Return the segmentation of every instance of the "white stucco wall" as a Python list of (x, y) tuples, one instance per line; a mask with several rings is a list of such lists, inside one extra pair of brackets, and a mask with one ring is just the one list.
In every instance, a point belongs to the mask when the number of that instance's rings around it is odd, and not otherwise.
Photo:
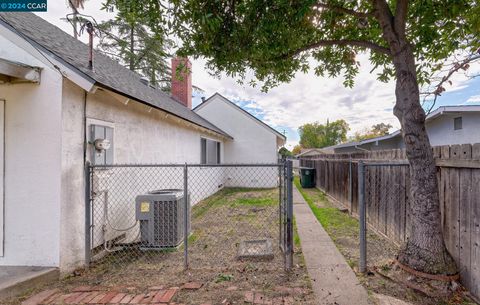
[[(234, 141), (227, 141), (224, 148), (225, 156), (222, 163), (239, 164), (265, 163), (274, 164), (278, 163), (278, 150), (283, 141), (274, 134), (270, 129), (259, 122), (233, 105), (223, 97), (219, 95), (214, 95), (205, 104), (198, 107), (195, 111), (215, 125), (233, 137)], [(232, 187), (267, 188), (276, 186), (278, 182), (278, 169), (273, 167), (249, 167), (247, 168), (227, 168), (225, 174), (226, 175), (225, 186)]]
[(261, 125), (260, 123), (232, 105), (221, 96), (215, 95), (205, 104), (196, 109), (196, 112), (233, 137), (234, 141), (229, 141), (225, 143), (225, 156), (224, 163), (277, 163), (278, 153), (277, 140), (277, 136), (266, 127)]
[[(431, 146), (447, 145), (480, 143), (480, 113), (476, 112), (465, 112), (461, 114), (445, 114), (431, 121), (427, 122), (426, 127), (430, 138)], [(462, 116), (463, 128), (459, 130), (454, 130), (454, 118)]]
[[(426, 129), (432, 146), (464, 144), (471, 144), (480, 143), (480, 112), (469, 112), (465, 111), (460, 113), (444, 113), (438, 117), (426, 121)], [(391, 139), (381, 141), (376, 144), (376, 142), (368, 143), (361, 146), (363, 149), (374, 150), (403, 149), (405, 146), (402, 138), (398, 136)], [(359, 151), (353, 146), (349, 147), (339, 148), (335, 149), (335, 153), (349, 153)], [(462, 129), (454, 130), (454, 118), (458, 117), (462, 117)]]
[[(200, 163), (200, 137), (206, 137), (223, 141), (218, 137), (178, 122), (161, 112), (136, 102), (131, 101), (126, 104), (104, 91), (98, 89), (94, 94), (88, 93), (86, 105), (87, 131), (91, 123), (107, 125), (114, 128), (114, 164), (139, 164)], [(85, 189), (83, 159), (85, 94), (81, 89), (66, 79), (64, 82), (63, 99), (62, 195), (62, 221), (61, 266), (64, 272), (84, 263), (84, 246)], [(135, 196), (155, 189), (166, 188), (183, 188), (183, 168), (115, 168), (104, 171), (101, 179), (96, 176), (94, 180), (96, 190), (108, 189), (109, 195), (108, 207), (111, 212), (109, 216), (111, 223), (114, 227), (123, 228), (130, 226), (134, 221)], [(217, 191), (224, 183), (223, 170), (209, 168), (202, 170), (201, 174), (189, 175), (193, 204)], [(95, 225), (93, 246), (99, 246), (105, 238), (109, 239), (118, 236), (119, 232), (108, 229), (105, 237), (102, 232), (102, 223), (105, 199), (101, 193), (94, 201)], [(127, 240), (137, 237), (136, 228), (127, 233)], [(91, 159), (91, 151), (93, 147), (87, 147), (87, 159)]]
[(0, 265), (18, 265), (59, 266), (59, 245), (61, 166), (61, 94), (62, 86), (61, 75), (53, 68), (30, 46), (21, 45), (8, 31), (0, 26), (0, 58), (11, 60), (42, 68), (40, 84), (0, 84), (0, 99), (5, 99), (5, 233), (4, 256), (0, 258)]

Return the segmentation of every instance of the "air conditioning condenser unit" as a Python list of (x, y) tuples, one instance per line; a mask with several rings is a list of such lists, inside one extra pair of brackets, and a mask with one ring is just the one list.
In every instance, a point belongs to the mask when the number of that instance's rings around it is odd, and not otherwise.
[[(136, 197), (136, 218), (140, 223), (140, 228), (141, 248), (145, 250), (154, 249), (161, 249), (177, 247), (183, 242), (185, 234), (185, 199), (183, 190), (177, 189), (165, 189), (150, 192)], [(189, 219), (187, 221), (187, 232), (190, 233), (190, 203), (187, 197)]]

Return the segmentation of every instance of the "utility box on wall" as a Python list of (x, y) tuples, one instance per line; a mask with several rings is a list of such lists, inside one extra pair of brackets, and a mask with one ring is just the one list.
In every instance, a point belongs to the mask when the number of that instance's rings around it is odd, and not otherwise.
[(90, 133), (89, 144), (91, 144), (92, 158), (91, 157), (92, 164), (97, 165), (110, 165), (114, 163), (114, 136), (113, 138), (114, 129), (111, 127), (93, 124), (90, 127)]

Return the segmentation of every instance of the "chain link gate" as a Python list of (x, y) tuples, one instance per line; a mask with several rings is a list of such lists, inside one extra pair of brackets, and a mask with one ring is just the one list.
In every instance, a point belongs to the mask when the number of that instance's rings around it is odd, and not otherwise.
[(398, 252), (400, 244), (406, 241), (408, 233), (407, 215), (409, 214), (409, 192), (407, 180), (409, 167), (408, 161), (391, 161), (387, 162), (371, 161), (358, 161), (358, 194), (359, 240), (360, 257), (359, 262), (359, 271), (365, 273), (368, 269), (384, 265), (393, 260)]
[(291, 193), (292, 183), (291, 161), (283, 161), (275, 164), (228, 164), (208, 165), (192, 164), (87, 166), (85, 255), (87, 265), (94, 263), (105, 263), (121, 267), (132, 263), (156, 266), (168, 264), (179, 268), (224, 268), (235, 264), (245, 258), (269, 261), (269, 268), (292, 268), (293, 240), (292, 203)]

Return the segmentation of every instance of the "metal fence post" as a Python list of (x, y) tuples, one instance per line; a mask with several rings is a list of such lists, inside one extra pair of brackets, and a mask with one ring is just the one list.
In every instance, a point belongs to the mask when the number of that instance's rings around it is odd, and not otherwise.
[(366, 218), (365, 195), (365, 165), (363, 161), (358, 161), (358, 196), (359, 214), (360, 246), (360, 250), (359, 273), (366, 273), (366, 258), (367, 254), (366, 233)]
[(188, 242), (189, 234), (188, 230), (189, 214), (189, 205), (188, 184), (188, 167), (187, 163), (185, 163), (184, 170), (184, 268), (188, 270)]
[(293, 188), (292, 161), (288, 159), (287, 164), (287, 181), (285, 182), (287, 185), (287, 233), (287, 240), (286, 263), (286, 270), (291, 270), (293, 265), (293, 196), (292, 191), (293, 193)]
[(282, 166), (283, 172), (283, 208), (282, 213), (283, 220), (282, 225), (282, 245), (284, 254), (286, 259), (287, 247), (287, 226), (288, 228), (287, 221), (287, 207), (288, 205), (287, 200), (288, 192), (287, 187), (288, 189), (287, 174), (287, 161), (285, 161)]
[(283, 167), (285, 163), (285, 158), (284, 160), (283, 158), (279, 160), (278, 173), (278, 215), (279, 219), (278, 226), (279, 224), (278, 231), (278, 241), (280, 249), (282, 249), (282, 236), (283, 216), (282, 218), (283, 212), (283, 189), (282, 178), (283, 180), (282, 173), (282, 167)]
[(91, 173), (90, 162), (87, 161), (85, 165), (85, 264), (87, 268), (90, 266), (91, 260), (91, 255), (90, 251), (91, 243)]
[(353, 188), (352, 165), (352, 160), (350, 155), (349, 166), (349, 195), (350, 211), (350, 215), (354, 214), (353, 213)]

